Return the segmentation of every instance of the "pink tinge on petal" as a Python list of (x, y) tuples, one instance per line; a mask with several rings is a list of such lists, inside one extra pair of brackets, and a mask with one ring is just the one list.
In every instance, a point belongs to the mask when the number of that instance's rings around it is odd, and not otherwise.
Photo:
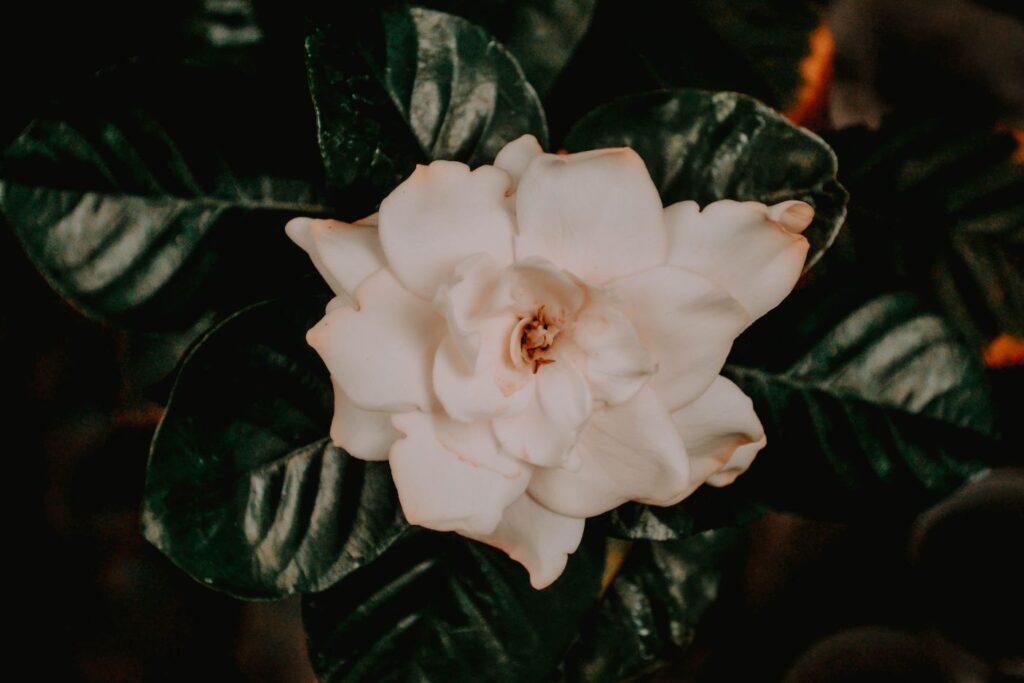
[(506, 508), (501, 521), (491, 534), (469, 536), (498, 548), (525, 567), (529, 573), (531, 585), (536, 589), (543, 589), (553, 583), (564, 571), (569, 555), (577, 550), (583, 535), (585, 520), (555, 513), (534, 501), (528, 494), (524, 494)]
[(555, 362), (542, 367), (537, 374), (532, 400), (522, 412), (513, 416), (492, 419), (492, 426), (502, 448), (509, 454), (531, 464), (547, 467), (567, 465), (569, 452), (579, 437), (579, 433), (592, 411), (592, 400), (586, 380), (567, 358), (559, 358)]
[(641, 340), (631, 321), (620, 308), (603, 299), (591, 302), (579, 315), (567, 333), (562, 352), (581, 368), (588, 381), (593, 398), (610, 405), (618, 405), (629, 401), (648, 381), (658, 370), (656, 362)]
[(731, 484), (750, 467), (757, 455), (767, 444), (767, 438), (763, 437), (756, 442), (742, 445), (736, 448), (729, 460), (718, 472), (708, 478), (706, 484), (717, 487), (723, 487)]
[(670, 411), (678, 409), (702, 394), (717, 377), (727, 357), (735, 338), (750, 322), (749, 314), (726, 290), (703, 276), (675, 266), (662, 266), (612, 281), (608, 286), (610, 294), (618, 300), (634, 326), (642, 344), (651, 354), (658, 367), (657, 372), (650, 382)]
[(457, 265), (450, 281), (440, 286), (435, 294), (434, 307), (446, 320), (449, 336), (468, 367), (475, 367), (480, 349), (482, 328), (485, 320), (501, 313), (510, 313), (508, 302), (499, 301), (498, 285), (505, 269), (499, 269), (488, 254), (476, 254), (466, 258)]
[(733, 382), (720, 375), (703, 394), (683, 408), (672, 413), (673, 422), (681, 434), (690, 458), (691, 478), (693, 489), (705, 482), (719, 487), (730, 483), (750, 465), (754, 457), (766, 442), (763, 428), (753, 408), (751, 400)]
[(353, 456), (367, 461), (379, 461), (387, 459), (392, 445), (398, 436), (391, 423), (391, 414), (386, 412), (364, 410), (350, 400), (335, 379), (334, 384), (334, 413), (330, 429), (330, 435), (332, 442)]
[(379, 226), (379, 211), (362, 218), (354, 221), (353, 225), (360, 226), (369, 226), (375, 228)]
[(494, 166), (507, 172), (512, 178), (514, 183), (517, 183), (534, 157), (544, 152), (535, 136), (528, 133), (506, 144), (495, 157)]
[(560, 325), (573, 318), (586, 302), (588, 297), (586, 285), (548, 260), (537, 257), (530, 257), (518, 261), (502, 272), (495, 295), (495, 300), (507, 304), (519, 315), (531, 315), (544, 305), (547, 317)]
[(340, 296), (352, 297), (359, 284), (386, 264), (380, 244), (376, 227), (347, 224), (339, 221), (303, 218), (291, 219), (286, 226), (286, 233), (298, 245), (306, 251), (314, 265), (334, 292)]
[(512, 263), (514, 222), (506, 197), (512, 186), (512, 180), (506, 172), (491, 166), (484, 166), (472, 171), (463, 163), (436, 160), (427, 166), (418, 166), (412, 175), (382, 201), (379, 218), (380, 239), (388, 264), (399, 281), (410, 291), (431, 302), (438, 288), (450, 279), (456, 265), (469, 256), (480, 253), (488, 254), (499, 267)]
[(442, 340), (435, 356), (432, 379), (434, 391), (447, 413), (457, 420), (467, 422), (517, 414), (525, 409), (532, 397), (533, 375), (529, 369), (516, 367), (512, 362), (509, 352), (509, 341), (517, 322), (516, 317), (510, 313), (480, 321), (478, 329), (480, 336), (479, 352), (474, 363), (467, 363), (451, 335)]
[(477, 425), (478, 434), (469, 426), (456, 453), (440, 441), (435, 425), (441, 416), (419, 411), (394, 415), (391, 422), (403, 436), (392, 445), (389, 462), (403, 512), (410, 523), (441, 531), (453, 531), (472, 536), (492, 534), (501, 521), (505, 509), (523, 494), (529, 479), (529, 467), (509, 460), (519, 469), (514, 476), (508, 476), (461, 458), (460, 454), (492, 437), (486, 424)]
[(661, 201), (642, 159), (630, 148), (596, 150), (568, 155), (541, 154), (533, 157), (519, 181), (515, 206), (518, 229), (515, 236), (515, 257), (517, 262), (533, 256), (548, 259), (591, 285), (601, 285), (609, 279), (666, 263), (668, 238), (663, 219)]
[(575, 448), (580, 458), (580, 468), (574, 472), (561, 468), (537, 468), (529, 486), (530, 495), (543, 505), (558, 513), (575, 517), (590, 517), (606, 512), (630, 500), (662, 505), (674, 503), (690, 489), (689, 462), (683, 441), (669, 414), (653, 390), (644, 387), (627, 403), (595, 411), (585, 427)]
[(434, 354), (444, 334), (444, 322), (428, 303), (406, 291), (385, 267), (370, 277), (355, 291), (357, 307), (343, 306), (330, 310), (321, 321), (308, 332), (307, 339), (324, 361), (332, 377), (355, 404), (366, 410), (396, 412), (417, 409), (430, 411), (434, 403), (431, 378)]
[(780, 303), (795, 285), (802, 271), (809, 247), (807, 240), (800, 233), (812, 222), (814, 211), (810, 205), (800, 201), (787, 201), (770, 207), (760, 203), (723, 200), (708, 205), (702, 210), (692, 201), (678, 203), (665, 208), (665, 221), (671, 236), (669, 263), (701, 274), (723, 287), (746, 308), (753, 321)]

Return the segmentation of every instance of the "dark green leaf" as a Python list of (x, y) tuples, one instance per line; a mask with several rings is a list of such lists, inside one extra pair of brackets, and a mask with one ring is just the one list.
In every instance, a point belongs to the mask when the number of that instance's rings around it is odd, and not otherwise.
[(785, 374), (793, 380), (816, 383), (819, 389), (838, 395), (853, 395), (876, 403), (987, 433), (992, 431), (992, 415), (986, 378), (979, 362), (942, 317), (923, 309), (915, 295), (906, 292), (883, 295), (865, 304), (839, 324)]
[(547, 135), (543, 112), (536, 94), (507, 50), (482, 30), (459, 17), (420, 8), (399, 8), (384, 13), (378, 30), (367, 30), (364, 35), (355, 35), (344, 27), (323, 27), (306, 40), (309, 82), (317, 114), (321, 152), (331, 189), (346, 198), (361, 199), (360, 210), (369, 210), (411, 173), (415, 164), (436, 159), (458, 160), (474, 166), (492, 162), (502, 145), (524, 134), (533, 133), (546, 146)]
[(740, 529), (721, 529), (682, 540), (662, 542), (641, 541), (634, 544), (625, 562), (604, 597), (598, 612), (587, 624), (567, 659), (567, 680), (591, 683), (619, 683), (653, 669), (686, 651), (692, 643), (700, 619), (717, 598), (723, 574), (739, 547), (743, 533)]
[(304, 597), (304, 617), (313, 667), (324, 683), (375, 681), (469, 681), (485, 679), (496, 683), (550, 680), (597, 597), (604, 558), (604, 539), (589, 537), (570, 559), (563, 576), (543, 591), (531, 588), (525, 569), (493, 548), (450, 534), (421, 532), (396, 545), (373, 564), (346, 577), (327, 592)]
[(810, 52), (810, 35), (822, 22), (821, 11), (812, 0), (692, 0), (682, 3), (668, 3), (655, 0), (598, 3), (590, 28), (546, 101), (555, 138), (586, 111), (617, 98), (660, 88), (694, 88), (736, 91), (755, 97), (778, 109), (787, 109), (796, 103), (802, 82), (800, 63)]
[(597, 0), (428, 0), (417, 4), (459, 15), (487, 30), (506, 46), (519, 63), (528, 80), (541, 95), (547, 92), (556, 80), (589, 27)]
[(813, 517), (844, 520), (911, 515), (929, 507), (985, 468), (984, 460), (994, 457), (995, 442), (978, 431), (833, 391), (817, 381), (776, 375), (746, 368), (728, 368), (725, 374), (750, 396), (771, 442), (732, 493), (752, 496), (772, 507)]
[(983, 369), (943, 319), (922, 309), (914, 294), (898, 293), (881, 296), (865, 304), (831, 330), (788, 371), (781, 373), (732, 366), (725, 373), (751, 397), (768, 436), (768, 444), (748, 472), (727, 489), (704, 488), (676, 507), (664, 508), (633, 504), (624, 506), (610, 515), (613, 532), (627, 537), (664, 539), (684, 536), (702, 529), (744, 520), (765, 505), (833, 519), (916, 513), (935, 503), (983, 468), (983, 463), (993, 457), (994, 442), (986, 436), (992, 429), (993, 412)]
[(326, 440), (333, 408), (331, 384), (320, 358), (305, 344), (304, 333), (323, 313), (322, 303), (278, 300), (249, 307), (220, 325), (188, 355), (153, 443), (146, 483), (142, 525), (147, 538), (196, 580), (243, 598), (276, 598), (300, 591), (321, 591), (349, 572), (373, 560), (407, 528), (386, 463), (355, 460)]
[(136, 65), (100, 75), (85, 91), (34, 122), (4, 153), (0, 175), (0, 207), (33, 261), (55, 289), (89, 315), (120, 324), (148, 328), (186, 328), (212, 309), (230, 309), (290, 290), (309, 269), (302, 251), (290, 247), (282, 226), (292, 216), (326, 213), (317, 184), (315, 148), (302, 142), (301, 114), (292, 117), (288, 107), (262, 109), (260, 90), (243, 79), (226, 83), (199, 70), (152, 68)]
[(183, 31), (190, 58), (207, 64), (220, 63), (239, 69), (245, 69), (251, 62), (265, 40), (265, 34), (251, 0), (238, 0), (223, 2), (202, 2), (193, 7), (183, 23)]
[(983, 343), (1004, 332), (1024, 338), (1024, 164), (1012, 159), (1019, 146), (1011, 135), (993, 131), (983, 122), (943, 122), (915, 117), (890, 117), (877, 132), (854, 128), (830, 136), (842, 158), (841, 176), (855, 194), (858, 211), (851, 215), (850, 226), (860, 264), (879, 272), (897, 272), (935, 300), (964, 333)]
[(808, 267), (816, 261), (835, 238), (845, 215), (846, 192), (836, 179), (836, 159), (830, 148), (816, 135), (794, 125), (753, 98), (733, 93), (712, 93), (695, 90), (670, 90), (631, 96), (596, 109), (578, 122), (567, 138), (566, 145), (571, 151), (629, 145), (643, 157), (666, 205), (683, 200), (694, 200), (703, 205), (719, 199), (754, 200), (770, 204), (790, 199), (803, 199), (816, 208), (815, 220), (805, 233), (811, 244)]

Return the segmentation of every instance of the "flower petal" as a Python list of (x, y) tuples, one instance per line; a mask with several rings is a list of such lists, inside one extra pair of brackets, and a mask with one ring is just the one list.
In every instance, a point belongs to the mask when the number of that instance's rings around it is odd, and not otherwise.
[(338, 382), (334, 379), (334, 413), (330, 429), (330, 435), (332, 442), (353, 456), (364, 460), (375, 461), (387, 460), (391, 447), (398, 435), (391, 423), (391, 414), (387, 412), (364, 410), (351, 401), (345, 394)]
[(571, 342), (564, 351), (583, 371), (589, 383), (594, 399), (613, 405), (619, 405), (631, 399), (658, 369), (654, 360), (641, 341), (637, 331), (628, 317), (616, 307), (602, 301), (596, 301), (579, 315), (572, 329), (570, 338)]
[(756, 454), (766, 443), (764, 431), (749, 397), (732, 382), (720, 375), (702, 395), (681, 409), (672, 413), (672, 420), (682, 437), (690, 459), (691, 478), (693, 489), (705, 482), (718, 486), (729, 484), (749, 466)]
[(501, 520), (505, 508), (522, 495), (529, 481), (529, 467), (509, 458), (505, 459), (515, 473), (510, 476), (462, 458), (496, 448), (488, 426), (484, 423), (459, 425), (441, 415), (419, 412), (395, 414), (392, 418), (393, 426), (404, 435), (392, 446), (390, 460), (392, 474), (404, 514), (410, 523), (441, 531), (455, 531), (465, 534), (481, 535), (493, 533)]
[(588, 295), (586, 285), (545, 259), (537, 257), (531, 257), (516, 262), (512, 267), (505, 269), (502, 273), (495, 297), (495, 304), (505, 303), (520, 315), (527, 316), (534, 314), (540, 306), (544, 306), (547, 319), (559, 322), (573, 316), (583, 305)]
[(690, 480), (687, 453), (682, 439), (669, 414), (653, 390), (644, 387), (625, 405), (608, 407), (594, 412), (583, 431), (575, 448), (581, 461), (580, 470), (573, 472), (560, 468), (537, 468), (530, 483), (529, 492), (538, 502), (558, 513), (575, 517), (589, 517), (608, 511), (629, 500), (636, 500), (657, 505), (673, 504), (688, 492)]
[(369, 225), (353, 225), (338, 221), (304, 218), (294, 218), (286, 226), (286, 233), (299, 246), (305, 250), (324, 279), (336, 294), (351, 297), (359, 285), (369, 276), (385, 265), (384, 255), (380, 245), (377, 229)]
[(466, 258), (456, 266), (451, 281), (440, 286), (434, 296), (434, 307), (446, 319), (449, 336), (469, 367), (475, 366), (481, 343), (480, 328), (485, 318), (492, 316), (508, 306), (499, 306), (496, 290), (503, 271), (497, 268), (489, 254), (476, 254)]
[(580, 430), (591, 414), (592, 400), (586, 380), (567, 358), (559, 358), (556, 362), (543, 366), (536, 375), (534, 396), (524, 411), (516, 416), (492, 419), (492, 427), (504, 451), (527, 462), (545, 467), (564, 466), (570, 449), (577, 441)]
[(436, 161), (427, 166), (420, 166), (382, 202), (379, 217), (380, 240), (389, 265), (400, 282), (410, 291), (427, 300), (432, 300), (437, 288), (449, 279), (456, 265), (466, 257), (478, 253), (488, 253), (499, 267), (512, 263), (513, 216), (505, 200), (511, 188), (511, 179), (506, 172), (491, 166), (483, 166), (471, 172), (465, 164), (448, 161)]
[(379, 212), (376, 212), (361, 219), (356, 220), (352, 225), (361, 226), (369, 226), (375, 228), (379, 226)]
[(536, 589), (542, 589), (554, 582), (564, 571), (569, 554), (575, 552), (582, 538), (585, 524), (585, 519), (560, 515), (539, 504), (525, 493), (509, 506), (497, 528), (490, 534), (470, 537), (503, 550), (514, 560), (525, 566), (530, 576), (531, 585)]
[(516, 195), (517, 232), (515, 242), (516, 261), (533, 256), (545, 257), (592, 285), (601, 284), (609, 279), (665, 263), (668, 243), (659, 195), (641, 158), (630, 148), (596, 150), (570, 155), (545, 154), (534, 157), (520, 180)]
[(619, 299), (634, 325), (641, 341), (651, 353), (658, 364), (658, 370), (650, 384), (660, 395), (670, 411), (678, 409), (704, 392), (718, 376), (735, 338), (750, 322), (749, 313), (722, 288), (700, 275), (672, 266), (661, 266), (608, 283), (610, 293)]
[(514, 367), (509, 352), (509, 339), (518, 320), (513, 313), (484, 319), (476, 322), (476, 331), (480, 334), (479, 350), (474, 363), (468, 363), (460, 352), (458, 344), (452, 336), (447, 336), (437, 349), (433, 369), (433, 388), (445, 411), (452, 417), (465, 422), (515, 414), (524, 410), (532, 395), (533, 376), (528, 369)]
[(671, 236), (669, 263), (702, 274), (723, 287), (747, 309), (753, 321), (775, 307), (792, 289), (800, 276), (809, 247), (807, 240), (800, 234), (812, 221), (814, 213), (812, 206), (800, 201), (786, 201), (770, 207), (760, 203), (723, 200), (707, 205), (702, 212), (694, 201), (681, 202), (665, 208), (665, 220)]
[(517, 183), (534, 157), (543, 153), (542, 148), (534, 135), (526, 134), (507, 144), (498, 152), (493, 165), (507, 172), (512, 178), (514, 183)]
[(434, 403), (431, 381), (433, 358), (444, 331), (444, 321), (429, 304), (405, 290), (386, 267), (368, 278), (356, 291), (357, 308), (346, 306), (332, 309), (307, 335), (307, 340), (322, 357), (332, 376), (352, 401), (365, 410), (396, 412), (417, 409), (429, 411)]

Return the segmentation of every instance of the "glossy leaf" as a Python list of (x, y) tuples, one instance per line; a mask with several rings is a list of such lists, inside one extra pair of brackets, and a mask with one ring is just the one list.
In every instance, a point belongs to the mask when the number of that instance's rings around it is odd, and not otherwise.
[(230, 309), (294, 289), (308, 267), (301, 254), (290, 248), (281, 228), (291, 216), (327, 213), (316, 179), (316, 158), (302, 141), (304, 128), (282, 108), (261, 112), (261, 95), (243, 79), (228, 83), (199, 70), (134, 65), (100, 75), (86, 90), (37, 120), (4, 152), (0, 169), (0, 208), (38, 269), (58, 292), (87, 314), (122, 325), (156, 329), (184, 329), (211, 310)]
[(305, 344), (304, 333), (322, 314), (323, 303), (276, 300), (245, 309), (218, 326), (187, 357), (152, 446), (144, 497), (143, 528), (146, 538), (195, 579), (242, 598), (277, 598), (297, 592), (324, 590), (347, 573), (373, 560), (407, 528), (386, 463), (360, 461), (331, 445), (326, 437), (333, 411), (332, 387), (320, 358)]
[(530, 83), (543, 96), (555, 82), (589, 27), (597, 0), (430, 0), (425, 2), (414, 3), (461, 16), (487, 30), (503, 43), (517, 60)]
[[(749, 369), (733, 368), (727, 374), (751, 397), (768, 433), (775, 435), (775, 444), (761, 453), (764, 461), (750, 469), (741, 487), (771, 506), (811, 516), (846, 521), (860, 517), (879, 517), (889, 514), (909, 515), (937, 502), (984, 469), (985, 459), (995, 457), (996, 443), (976, 431), (828, 391), (814, 382), (788, 379)], [(786, 453), (786, 460), (771, 464), (770, 459), (778, 452)]]
[(842, 156), (841, 176), (855, 194), (858, 209), (849, 222), (858, 258), (865, 267), (904, 276), (923, 293), (934, 298), (962, 332), (984, 344), (1003, 332), (1024, 338), (1024, 165), (1019, 157), (1019, 144), (1010, 134), (993, 131), (985, 121), (942, 122), (917, 116), (887, 118), (879, 132), (853, 128), (830, 136)]
[(923, 309), (914, 294), (893, 292), (869, 301), (828, 332), (807, 354), (783, 373), (733, 366), (724, 372), (752, 398), (769, 440), (748, 472), (724, 489), (703, 488), (681, 504), (668, 508), (629, 504), (609, 516), (613, 533), (632, 538), (674, 538), (751, 517), (765, 506), (798, 512), (807, 516), (843, 520), (890, 515), (912, 515), (937, 502), (983, 468), (984, 462), (995, 457), (996, 443), (988, 435), (992, 429), (993, 412), (983, 368), (942, 318)]
[(481, 29), (459, 17), (421, 8), (399, 8), (384, 12), (377, 28), (356, 36), (344, 26), (320, 28), (306, 40), (309, 82), (317, 114), (321, 152), (331, 190), (361, 201), (360, 210), (368, 211), (412, 172), (414, 165), (436, 159), (459, 160), (474, 166), (492, 162), (502, 145), (526, 133), (532, 133), (546, 146), (547, 135), (543, 112), (536, 94), (507, 50)]
[(591, 26), (546, 101), (555, 138), (588, 110), (618, 98), (661, 88), (698, 88), (720, 91), (736, 91), (752, 96), (783, 111), (797, 103), (804, 82), (800, 64), (811, 52), (811, 35), (824, 21), (819, 6), (811, 0), (689, 0), (684, 3), (667, 3), (656, 0), (633, 0), (629, 2), (600, 2), (595, 10)]
[(332, 683), (347, 681), (471, 681), (483, 677), (496, 683), (551, 680), (598, 594), (604, 558), (602, 539), (591, 537), (570, 558), (564, 574), (553, 584), (540, 592), (531, 587), (525, 570), (496, 549), (450, 534), (420, 532), (397, 545), (370, 566), (353, 573), (324, 593), (304, 597), (303, 609), (311, 660), (321, 682)]
[(638, 541), (632, 547), (622, 567), (605, 594), (595, 615), (589, 619), (580, 637), (567, 658), (565, 680), (590, 683), (615, 683), (632, 679), (661, 665), (684, 653), (693, 642), (698, 624), (706, 611), (717, 600), (723, 574), (737, 556), (744, 535), (741, 530), (733, 528), (712, 531), (681, 540), (662, 542)]
[(815, 220), (804, 233), (812, 245), (807, 264), (810, 268), (836, 237), (845, 216), (846, 192), (836, 179), (837, 161), (831, 149), (816, 135), (796, 126), (756, 100), (736, 93), (713, 93), (696, 90), (668, 90), (627, 97), (594, 110), (577, 123), (565, 142), (570, 151), (619, 146), (634, 147), (644, 160), (666, 205), (684, 200), (695, 200), (702, 206), (719, 199), (754, 200), (770, 204), (794, 198), (806, 201), (816, 208)]

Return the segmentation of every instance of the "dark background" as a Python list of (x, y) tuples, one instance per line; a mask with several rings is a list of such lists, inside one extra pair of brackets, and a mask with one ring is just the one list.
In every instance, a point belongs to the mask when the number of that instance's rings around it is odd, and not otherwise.
[[(0, 233), (6, 304), (0, 308), (0, 343), (8, 417), (7, 484), (11, 493), (32, 489), (32, 525), (21, 525), (25, 507), (8, 513), (11, 543), (6, 554), (21, 578), (10, 586), (29, 606), (13, 625), (31, 646), (46, 653), (32, 668), (47, 679), (74, 681), (311, 681), (297, 601), (241, 603), (196, 584), (144, 541), (137, 526), (148, 444), (161, 412), (155, 400), (168, 390), (164, 377), (188, 337), (134, 335), (87, 320), (61, 300), (28, 262), (7, 226)], [(1013, 680), (1012, 671), (1024, 677), (1024, 661), (1001, 660), (977, 644), (1005, 632), (994, 616), (1001, 606), (983, 604), (973, 612), (944, 591), (969, 591), (971, 587), (932, 586), (913, 570), (908, 559), (912, 519), (852, 528), (773, 513), (755, 522), (745, 571), (729, 578), (692, 653), (657, 680), (776, 680), (817, 640), (853, 626), (875, 628), (847, 636), (852, 643), (870, 643), (876, 658), (894, 662), (899, 656), (880, 654), (886, 646), (908, 658), (902, 681), (930, 672), (928, 680)], [(256, 73), (302, 98), (301, 21), (279, 3), (219, 2), (124, 3), (103, 1), (88, 3), (35, 3), (4, 14), (0, 66), (0, 141), (6, 146), (41, 107), (109, 64), (140, 56), (161, 60), (198, 59)], [(877, 123), (884, 111), (921, 106), (951, 118), (982, 105), (1017, 127), (1024, 123), (1024, 32), (1020, 3), (1006, 2), (835, 2), (830, 8), (837, 49), (829, 115), (834, 123)], [(1020, 540), (1019, 497), (1003, 500), (983, 492), (974, 500), (987, 510), (985, 542), (1001, 545)], [(1008, 406), (1022, 386), (1020, 366), (992, 374), (995, 388)], [(227, 26), (229, 48), (210, 49), (210, 32)], [(977, 580), (985, 581), (986, 544), (965, 550), (981, 564)], [(966, 627), (968, 635), (935, 628), (945, 617)], [(271, 46), (251, 60), (252, 43)], [(832, 671), (805, 680), (831, 680)]]

